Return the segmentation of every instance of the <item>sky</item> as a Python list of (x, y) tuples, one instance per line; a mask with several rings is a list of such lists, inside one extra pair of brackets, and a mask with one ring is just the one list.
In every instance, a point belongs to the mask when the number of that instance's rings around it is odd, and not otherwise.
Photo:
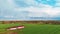
[(60, 0), (0, 0), (0, 20), (60, 20)]

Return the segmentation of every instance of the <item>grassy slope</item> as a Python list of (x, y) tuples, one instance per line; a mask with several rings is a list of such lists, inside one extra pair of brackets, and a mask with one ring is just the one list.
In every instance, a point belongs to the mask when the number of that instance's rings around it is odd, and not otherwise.
[(23, 30), (24, 34), (60, 34), (60, 25), (35, 25), (37, 24), (33, 25), (29, 24), (25, 26), (27, 27)]
[[(15, 31), (19, 33), (17, 34), (23, 34), (21, 33), (26, 34), (60, 34), (60, 25), (45, 25), (33, 24), (23, 24), (25, 25), (25, 29), (24, 27), (23, 32), (20, 32), (20, 30), (17, 30)], [(5, 30), (5, 28), (13, 26), (16, 26), (20, 24), (0, 24), (0, 32), (6, 31)]]

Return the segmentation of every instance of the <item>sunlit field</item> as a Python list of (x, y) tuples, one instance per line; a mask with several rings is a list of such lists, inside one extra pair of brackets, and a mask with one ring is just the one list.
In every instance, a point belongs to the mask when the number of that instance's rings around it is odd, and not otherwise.
[(9, 32), (17, 32), (17, 34), (60, 34), (60, 25), (56, 25), (48, 24), (24, 24), (25, 28), (21, 30), (8, 31), (5, 29), (9, 27), (22, 25), (23, 24), (16, 23), (14, 24), (0, 24), (0, 34), (6, 34), (4, 33), (8, 34), (12, 34)]

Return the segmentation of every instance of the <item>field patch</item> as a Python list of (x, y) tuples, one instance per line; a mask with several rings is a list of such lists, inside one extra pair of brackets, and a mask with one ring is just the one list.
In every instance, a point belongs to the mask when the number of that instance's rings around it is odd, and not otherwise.
[[(60, 34), (60, 25), (56, 25), (46, 24), (24, 24), (25, 28), (21, 30), (16, 30), (12, 32), (17, 32), (19, 34)], [(8, 32), (7, 30), (6, 32), (6, 28), (14, 26), (19, 26), (21, 24), (0, 24), (0, 33)]]

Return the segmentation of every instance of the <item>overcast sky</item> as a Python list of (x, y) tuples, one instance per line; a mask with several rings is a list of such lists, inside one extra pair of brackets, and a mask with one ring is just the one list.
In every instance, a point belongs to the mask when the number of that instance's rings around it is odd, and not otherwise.
[(60, 20), (60, 2), (59, 4), (60, 1), (58, 0), (0, 0), (0, 20)]

